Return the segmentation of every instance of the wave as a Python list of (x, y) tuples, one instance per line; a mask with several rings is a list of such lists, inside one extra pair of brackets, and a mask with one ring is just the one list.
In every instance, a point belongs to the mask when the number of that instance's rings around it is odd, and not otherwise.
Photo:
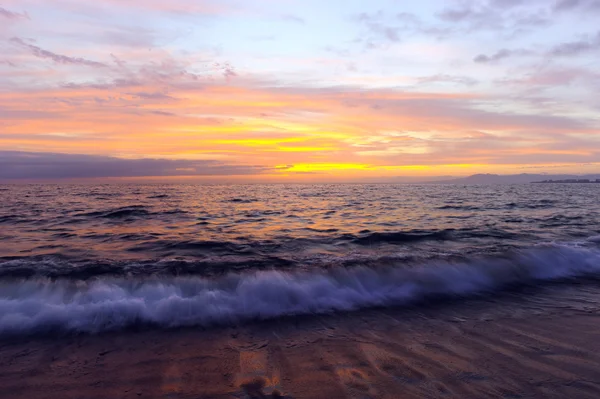
[(143, 217), (159, 215), (167, 215), (184, 214), (188, 212), (178, 209), (174, 209), (156, 212), (150, 212), (141, 205), (134, 205), (130, 206), (105, 210), (74, 214), (75, 217), (87, 217), (103, 219), (123, 219), (135, 217)]
[(113, 219), (114, 218), (123, 218), (135, 216), (146, 216), (150, 214), (143, 206), (139, 205), (135, 205), (126, 207), (118, 208), (102, 211), (96, 211), (83, 213), (79, 213), (73, 216), (80, 217), (107, 218)]
[(156, 240), (138, 244), (128, 250), (134, 252), (154, 250), (201, 251), (213, 250), (214, 251), (222, 250), (229, 251), (232, 253), (243, 251), (248, 248), (246, 246), (228, 241), (194, 240), (183, 241), (169, 240)]
[(297, 315), (329, 313), (378, 306), (399, 306), (442, 297), (455, 296), (467, 297), (530, 283), (600, 274), (600, 252), (590, 249), (553, 245), (528, 250), (511, 257), (486, 259), (458, 264), (434, 263), (412, 268), (372, 268), (362, 267), (315, 272), (296, 273), (279, 271), (265, 271), (248, 274), (233, 274), (215, 279), (192, 277), (170, 277), (139, 279), (106, 278), (86, 281), (36, 279), (30, 280), (0, 281), (0, 335), (44, 333), (52, 331), (96, 333), (142, 325), (170, 328), (186, 326), (211, 326)]
[(360, 245), (370, 245), (380, 243), (406, 243), (427, 240), (444, 240), (449, 238), (450, 230), (438, 230), (440, 231), (424, 232), (417, 231), (405, 232), (371, 232), (365, 235), (352, 239), (353, 242)]
[(534, 203), (528, 202), (511, 202), (504, 205), (497, 204), (496, 206), (488, 204), (484, 206), (468, 205), (460, 205), (448, 204), (436, 207), (435, 209), (440, 210), (472, 211), (481, 211), (500, 210), (507, 209), (511, 210), (516, 209), (523, 209), (534, 210), (555, 208), (555, 202), (548, 200), (542, 200)]
[(403, 231), (381, 232), (364, 231), (358, 236), (350, 234), (345, 234), (339, 237), (338, 240), (346, 240), (359, 245), (390, 244), (396, 244), (413, 243), (423, 241), (446, 241), (477, 238), (510, 239), (516, 239), (526, 236), (522, 233), (517, 233), (498, 228), (478, 229), (467, 228), (457, 229), (448, 228), (440, 230), (417, 230)]
[(225, 202), (238, 203), (247, 204), (259, 201), (257, 199), (249, 198), (231, 198), (233, 199), (229, 199), (225, 200)]
[(435, 209), (442, 210), (457, 210), (476, 211), (481, 210), (481, 208), (476, 206), (468, 205), (446, 205), (438, 207)]
[(18, 220), (18, 218), (17, 216), (9, 215), (1, 216), (0, 217), (0, 223), (14, 222)]

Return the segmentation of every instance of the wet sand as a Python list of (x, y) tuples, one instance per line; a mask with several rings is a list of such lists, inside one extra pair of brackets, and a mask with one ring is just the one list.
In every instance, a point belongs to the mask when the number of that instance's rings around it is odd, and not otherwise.
[(133, 331), (90, 336), (15, 338), (0, 340), (0, 399), (45, 398), (49, 399), (176, 398), (375, 398), (600, 398), (600, 314), (595, 300), (600, 290), (595, 287), (559, 287), (523, 297), (527, 293), (505, 294), (503, 298), (469, 301), (409, 309), (377, 309), (338, 315), (283, 319), (228, 328)]

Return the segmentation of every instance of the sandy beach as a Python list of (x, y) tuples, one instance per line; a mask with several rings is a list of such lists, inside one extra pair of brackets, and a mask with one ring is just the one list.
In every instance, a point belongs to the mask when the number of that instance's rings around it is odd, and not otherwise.
[(133, 331), (92, 335), (3, 339), (0, 344), (0, 395), (3, 399), (40, 398), (50, 399), (87, 398), (271, 398), (275, 397), (317, 399), (352, 398), (594, 398), (600, 397), (600, 351), (598, 306), (593, 301), (598, 289), (589, 285), (545, 288), (530, 294), (526, 292), (502, 294), (500, 300), (480, 299), (404, 309), (376, 309), (336, 315), (290, 318), (225, 328)]

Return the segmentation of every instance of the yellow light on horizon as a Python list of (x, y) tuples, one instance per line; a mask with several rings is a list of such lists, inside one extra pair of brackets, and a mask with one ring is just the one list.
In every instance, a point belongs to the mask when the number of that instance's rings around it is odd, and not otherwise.
[(274, 168), (283, 172), (299, 173), (330, 172), (334, 173), (339, 172), (348, 172), (382, 173), (386, 175), (397, 172), (430, 172), (426, 174), (437, 173), (450, 173), (457, 170), (465, 169), (480, 168), (486, 165), (474, 164), (420, 165), (378, 165), (351, 163), (300, 163), (302, 164), (284, 165), (278, 165)]
[(372, 166), (365, 164), (336, 163), (308, 163), (306, 164), (282, 165), (276, 166), (276, 169), (286, 170), (284, 171), (288, 172), (318, 172), (333, 171), (356, 170), (368, 170), (372, 169)]

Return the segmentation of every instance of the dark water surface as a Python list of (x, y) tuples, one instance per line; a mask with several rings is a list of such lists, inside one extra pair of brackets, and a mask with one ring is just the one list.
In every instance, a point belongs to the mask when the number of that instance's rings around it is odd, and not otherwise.
[(51, 328), (86, 331), (100, 331), (141, 322), (171, 326), (235, 322), (239, 320), (402, 304), (440, 295), (468, 295), (534, 281), (594, 275), (600, 270), (600, 185), (557, 184), (489, 186), (416, 185), (228, 185), (218, 186), (176, 184), (158, 185), (0, 185), (0, 333)]

